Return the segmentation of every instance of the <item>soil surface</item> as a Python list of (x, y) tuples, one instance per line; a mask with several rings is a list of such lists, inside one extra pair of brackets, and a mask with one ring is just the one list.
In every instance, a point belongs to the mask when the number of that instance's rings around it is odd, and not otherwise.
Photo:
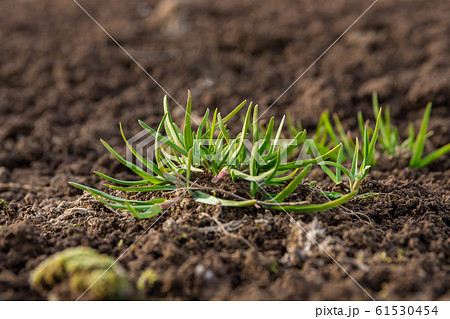
[[(134, 288), (128, 299), (171, 300), (329, 300), (367, 300), (369, 295), (378, 300), (450, 300), (450, 156), (445, 156), (422, 170), (412, 170), (399, 161), (383, 160), (362, 184), (361, 192), (380, 194), (357, 199), (328, 212), (292, 215), (261, 209), (229, 209), (199, 205), (187, 197), (175, 205), (173, 210), (148, 220), (138, 220), (128, 213), (110, 210), (66, 183), (72, 181), (102, 188), (101, 180), (90, 172), (96, 170), (120, 177), (131, 177), (98, 142), (100, 137), (124, 152), (117, 124), (120, 120), (129, 136), (139, 132), (138, 118), (154, 126), (161, 117), (163, 92), (72, 0), (19, 1), (3, 0), (0, 7), (0, 300), (43, 300), (51, 298), (29, 287), (30, 272), (45, 258), (68, 247), (87, 246), (116, 258), (129, 249), (120, 260)], [(194, 119), (208, 107), (219, 107), (224, 114), (245, 99), (255, 101), (264, 111), (373, 2), (338, 0), (322, 5), (313, 0), (247, 1), (173, 0), (83, 1), (78, 2), (181, 104), (185, 103), (187, 89), (192, 90)], [(262, 118), (288, 113), (311, 129), (324, 109), (339, 113), (346, 128), (355, 129), (357, 109), (371, 115), (371, 93), (376, 90), (383, 105), (390, 105), (394, 123), (399, 126), (402, 137), (407, 134), (407, 121), (413, 121), (417, 130), (426, 102), (434, 102), (429, 129), (435, 132), (426, 146), (426, 152), (450, 142), (450, 61), (449, 57), (450, 5), (448, 1), (407, 0), (391, 1), (379, 0)], [(318, 189), (301, 185), (296, 198), (324, 201)], [(157, 276), (154, 284), (135, 288), (142, 273), (151, 268)], [(332, 185), (315, 169), (308, 177), (326, 188)], [(172, 102), (175, 120), (181, 120), (185, 113)], [(357, 285), (333, 260), (339, 263), (361, 286)]]

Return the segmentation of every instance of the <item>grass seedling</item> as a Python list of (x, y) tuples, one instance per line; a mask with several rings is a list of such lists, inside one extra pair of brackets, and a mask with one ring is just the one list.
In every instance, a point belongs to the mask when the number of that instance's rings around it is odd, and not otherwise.
[[(396, 157), (406, 153), (410, 157), (409, 166), (413, 168), (422, 168), (450, 151), (450, 143), (443, 146), (424, 157), (423, 156), (424, 147), (427, 139), (432, 135), (432, 132), (427, 132), (427, 128), (432, 108), (431, 102), (427, 105), (424, 113), (419, 131), (416, 136), (414, 129), (414, 125), (409, 122), (409, 137), (401, 142), (398, 127), (392, 125), (389, 106), (382, 110), (379, 106), (378, 98), (375, 92), (372, 97), (372, 103), (373, 113), (376, 119), (375, 128), (370, 127), (363, 117), (361, 112), (358, 113), (358, 123), (360, 134), (360, 140), (364, 141), (366, 135), (372, 140), (378, 141), (374, 148), (370, 147), (371, 152), (364, 154), (364, 144), (357, 144), (355, 140), (351, 138), (350, 133), (346, 133), (337, 114), (333, 114), (333, 122), (332, 122), (328, 111), (323, 112), (321, 116), (315, 132), (313, 138), (319, 150), (324, 154), (341, 143), (343, 146), (343, 152), (339, 153), (337, 157), (332, 157), (338, 164), (347, 159), (355, 161), (355, 154), (368, 165), (376, 165), (376, 152), (380, 155), (387, 155), (392, 157)], [(294, 134), (300, 130), (291, 123), (289, 125), (289, 131)], [(374, 139), (375, 131), (379, 131), (378, 138)], [(335, 182), (340, 180), (338, 174), (336, 174)], [(328, 175), (333, 178), (326, 168), (325, 169)]]
[[(412, 123), (409, 123), (409, 137), (401, 143), (399, 137), (398, 128), (391, 124), (389, 107), (386, 108), (384, 115), (380, 122), (380, 148), (382, 152), (395, 157), (399, 155), (402, 151), (406, 150), (410, 157), (409, 166), (413, 168), (423, 168), (446, 153), (450, 151), (450, 143), (443, 146), (424, 157), (422, 157), (426, 140), (432, 135), (432, 132), (427, 132), (427, 128), (431, 113), (432, 104), (428, 102), (424, 113), (419, 131), (415, 137), (414, 127)], [(379, 110), (379, 105), (377, 95), (375, 92), (373, 95), (373, 110), (376, 114)]]
[[(357, 193), (360, 180), (366, 176), (369, 166), (366, 158), (358, 168), (356, 161), (349, 171), (342, 164), (342, 145), (338, 144), (324, 152), (305, 159), (287, 160), (304, 146), (311, 146), (311, 141), (306, 139), (306, 130), (297, 131), (293, 139), (286, 142), (281, 139), (285, 118), (283, 117), (277, 130), (274, 129), (274, 117), (271, 118), (266, 129), (258, 124), (258, 105), (254, 106), (250, 103), (245, 114), (240, 132), (235, 138), (231, 138), (227, 125), (246, 104), (246, 100), (237, 106), (231, 113), (224, 117), (216, 109), (210, 119), (210, 110), (206, 111), (197, 129), (193, 130), (191, 119), (191, 97), (189, 92), (187, 102), (185, 121), (182, 129), (172, 120), (166, 96), (163, 101), (164, 115), (156, 130), (141, 121), (139, 123), (154, 139), (152, 160), (145, 157), (136, 150), (126, 137), (121, 124), (120, 129), (125, 144), (138, 162), (138, 165), (124, 158), (102, 139), (103, 145), (117, 160), (137, 175), (141, 180), (126, 181), (117, 179), (100, 172), (94, 172), (108, 181), (106, 187), (124, 192), (182, 191), (183, 196), (192, 196), (195, 201), (205, 204), (238, 207), (256, 206), (272, 209), (299, 212), (322, 211), (339, 205), (353, 198)], [(332, 201), (322, 204), (312, 204), (308, 202), (288, 202), (289, 197), (306, 177), (313, 165), (321, 165), (335, 181), (341, 181), (341, 172), (349, 178), (351, 191)], [(70, 184), (90, 193), (102, 203), (116, 209), (126, 209), (139, 218), (149, 218), (172, 206), (180, 197), (166, 199), (167, 196), (146, 201), (124, 199), (90, 187), (75, 183)], [(213, 183), (219, 183), (227, 174), (232, 180), (241, 179), (249, 182), (248, 198), (217, 188), (201, 185), (192, 179), (193, 174), (214, 174)], [(363, 142), (368, 144), (365, 158), (370, 156), (373, 152), (374, 136), (369, 145), (368, 134)], [(279, 189), (276, 196), (265, 197), (269, 186)], [(335, 166), (335, 174), (327, 166)], [(332, 160), (337, 157), (338, 162)]]

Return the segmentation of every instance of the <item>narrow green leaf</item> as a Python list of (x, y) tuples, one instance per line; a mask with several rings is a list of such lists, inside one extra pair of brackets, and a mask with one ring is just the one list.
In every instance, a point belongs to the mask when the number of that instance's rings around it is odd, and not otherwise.
[[(342, 124), (337, 114), (336, 113), (332, 115), (341, 141), (349, 157), (351, 157), (354, 151), (349, 140), (349, 138), (345, 132)], [(336, 145), (339, 144), (338, 142)]]
[(253, 142), (255, 143), (259, 141), (259, 135), (258, 116), (258, 105), (256, 104), (253, 111), (253, 119), (252, 128)]
[(307, 134), (306, 130), (304, 130), (299, 132), (294, 136), (293, 141), (291, 141), (288, 145), (286, 149), (287, 154), (289, 155), (299, 148), (300, 144), (304, 142), (306, 138)]
[(285, 211), (289, 211), (302, 213), (313, 212), (317, 212), (327, 210), (340, 205), (352, 199), (357, 193), (356, 191), (350, 193), (335, 200), (326, 203), (320, 204), (295, 205), (295, 206), (290, 205), (286, 206), (272, 206), (266, 207), (274, 210)]
[(358, 152), (359, 146), (358, 137), (357, 139), (356, 137), (355, 150), (352, 161), (351, 169), (351, 173), (354, 177), (355, 176), (357, 172), (358, 160)]
[[(89, 192), (96, 195), (104, 198), (113, 202), (119, 203), (120, 204), (124, 204), (126, 200), (106, 193), (90, 187), (80, 184), (72, 182), (68, 183), (75, 187)], [(134, 204), (143, 205), (149, 205), (157, 203), (161, 203), (165, 201), (164, 199), (156, 199), (155, 200), (143, 201), (129, 200), (127, 201)]]
[(231, 139), (226, 128), (224, 124), (221, 116), (219, 112), (217, 116), (217, 117), (220, 130), (228, 145), (229, 144)]
[(267, 184), (271, 182), (272, 179), (273, 181), (274, 176), (275, 176), (280, 172), (278, 171), (281, 160), (281, 152), (282, 151), (278, 150), (276, 159), (275, 164), (275, 166), (271, 169), (272, 173), (269, 174), (266, 178), (264, 182)]
[(164, 113), (167, 114), (164, 123), (165, 130), (167, 135), (174, 141), (176, 145), (183, 149), (184, 148), (185, 150), (185, 146), (184, 143), (180, 129), (176, 126), (172, 119), (169, 109), (168, 105), (167, 96), (165, 96), (163, 102)]
[(162, 210), (161, 206), (157, 205), (154, 205), (149, 209), (143, 213), (141, 213), (137, 212), (135, 208), (127, 201), (125, 203), (126, 208), (136, 217), (140, 219), (147, 219), (152, 217), (156, 215), (162, 211)]
[(103, 140), (101, 140), (102, 143), (108, 150), (118, 161), (141, 177), (147, 180), (152, 184), (159, 184), (165, 181), (155, 176), (151, 175), (142, 169), (138, 166), (126, 160), (121, 156), (108, 144)]
[(150, 182), (146, 180), (134, 181), (127, 181), (121, 180), (114, 178), (102, 173), (95, 171), (94, 172), (95, 174), (101, 177), (117, 184), (129, 186), (140, 185), (148, 185), (149, 183)]
[(417, 166), (417, 168), (422, 168), (429, 164), (450, 151), (450, 143), (449, 143), (434, 151), (420, 160)]
[[(258, 142), (255, 142), (257, 143), (253, 145), (253, 147), (250, 158), (250, 175), (253, 176), (257, 176), (258, 172), (257, 167), (257, 158), (256, 158), (258, 154)], [(258, 187), (257, 183), (253, 181), (250, 185), (250, 195), (253, 199), (255, 195)]]
[[(336, 167), (336, 184), (338, 184), (342, 182), (341, 171), (342, 170), (338, 167)], [(336, 164), (341, 164), (343, 159), (343, 152), (342, 148), (341, 148), (338, 153)]]
[(291, 194), (305, 177), (308, 174), (312, 167), (312, 165), (308, 165), (285, 187), (278, 195), (273, 198), (273, 201), (277, 202), (281, 202)]
[(240, 104), (231, 112), (223, 119), (223, 122), (226, 123), (235, 115), (244, 107), (247, 101), (245, 100)]
[(278, 143), (278, 141), (281, 135), (285, 119), (285, 116), (283, 116), (281, 120), (280, 124), (274, 139), (273, 143), (271, 143), (271, 146), (269, 150), (269, 153), (274, 152), (276, 147)]
[(275, 177), (270, 179), (272, 180), (268, 181), (266, 180), (265, 184), (275, 185), (283, 183), (288, 180), (289, 180), (295, 176), (295, 175), (299, 169), (300, 168), (297, 168), (294, 170), (289, 174), (285, 176), (281, 177)]
[(207, 108), (202, 120), (197, 130), (196, 137), (196, 138), (200, 140), (202, 139), (203, 129), (205, 126), (209, 116), (209, 112), (210, 112), (209, 108)]
[[(375, 162), (375, 152), (376, 142), (378, 138), (381, 122), (382, 121), (381, 116), (382, 109), (379, 109), (374, 131), (368, 148), (368, 156), (367, 154), (368, 160), (366, 160), (366, 165), (373, 165)], [(367, 129), (368, 131), (368, 127), (366, 125)]]
[(273, 132), (274, 122), (274, 117), (271, 117), (265, 135), (259, 151), (260, 154), (263, 154), (264, 152), (270, 144)]
[(240, 134), (239, 143), (235, 151), (232, 155), (231, 157), (232, 161), (236, 161), (235, 160), (243, 149), (248, 130), (248, 126), (251, 112), (252, 108), (252, 103), (250, 103), (246, 115), (244, 119), (244, 122), (242, 130)]
[(186, 172), (186, 180), (188, 181), (187, 186), (188, 188), (189, 186), (189, 182), (191, 178), (191, 171), (193, 159), (193, 151), (191, 148), (188, 154), (188, 158)]
[[(363, 134), (364, 128), (365, 124), (364, 126), (364, 121), (363, 116), (361, 111), (358, 111), (357, 118), (358, 116), (358, 124), (361, 135)], [(348, 156), (352, 157), (353, 153), (353, 152)]]
[(156, 131), (140, 120), (139, 119), (139, 124), (151, 134), (154, 136), (157, 141), (161, 141), (164, 145), (165, 144), (171, 148), (175, 151), (185, 156), (187, 156), (188, 152), (182, 147), (179, 146), (166, 137), (163, 136), (157, 133)]
[(294, 169), (300, 167), (304, 167), (311, 164), (317, 164), (322, 162), (330, 158), (339, 152), (339, 150), (342, 146), (342, 144), (340, 144), (335, 147), (326, 153), (319, 156), (315, 158), (307, 160), (302, 160), (293, 162), (289, 162), (282, 164), (280, 164), (280, 170), (285, 170)]
[(328, 112), (326, 117), (324, 117), (324, 121), (323, 124), (332, 142), (332, 145), (338, 145), (339, 143), (339, 141), (331, 123)]
[(216, 128), (216, 123), (218, 111), (217, 107), (214, 112), (213, 117), (211, 124), (211, 129), (209, 133), (209, 148), (211, 148), (213, 144), (214, 135)]
[(419, 164), (422, 157), (423, 152), (426, 138), (427, 128), (428, 122), (430, 117), (432, 105), (430, 102), (426, 107), (426, 108), (422, 121), (421, 126), (414, 145), (413, 149), (413, 153), (412, 157), (410, 161), (410, 167), (417, 167)]
[(119, 123), (119, 127), (120, 129), (121, 135), (126, 144), (128, 148), (137, 159), (143, 164), (151, 171), (160, 176), (162, 176), (162, 172), (160, 171), (158, 167), (155, 163), (151, 161), (147, 161), (143, 156), (136, 151), (128, 141), (125, 136), (122, 125), (123, 124)]
[(143, 193), (141, 192), (161, 191), (172, 191), (178, 188), (174, 185), (158, 185), (133, 187), (133, 186), (128, 187), (124, 187), (116, 186), (108, 184), (104, 184), (105, 186), (110, 188), (113, 189), (128, 192), (136, 192)]
[(191, 94), (189, 89), (188, 92), (188, 96), (186, 109), (185, 113), (185, 117), (184, 138), (184, 142), (186, 150), (190, 150), (191, 149), (193, 144), (193, 140), (191, 124)]

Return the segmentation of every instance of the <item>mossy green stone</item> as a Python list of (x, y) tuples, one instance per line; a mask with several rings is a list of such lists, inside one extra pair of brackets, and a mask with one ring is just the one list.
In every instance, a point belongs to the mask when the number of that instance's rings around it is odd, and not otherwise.
[(31, 286), (44, 293), (50, 292), (57, 285), (67, 281), (71, 295), (77, 298), (79, 296), (90, 287), (85, 296), (89, 299), (99, 300), (112, 299), (120, 299), (125, 297), (130, 291), (130, 286), (127, 279), (125, 270), (117, 263), (107, 270), (115, 261), (112, 257), (99, 253), (94, 249), (83, 247), (78, 247), (74, 248), (69, 248), (61, 252), (57, 253), (43, 261), (32, 273), (30, 279)]

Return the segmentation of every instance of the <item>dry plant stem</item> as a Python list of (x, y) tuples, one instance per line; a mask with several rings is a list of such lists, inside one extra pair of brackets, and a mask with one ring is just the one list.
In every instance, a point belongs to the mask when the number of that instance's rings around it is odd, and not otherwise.
[(204, 186), (203, 186), (196, 184), (195, 185), (197, 186), (192, 186), (188, 189), (193, 190), (203, 190), (219, 192), (230, 196), (233, 197), (238, 200), (248, 200), (245, 198), (230, 192), (222, 189)]
[(201, 213), (217, 224), (220, 230), (224, 235), (241, 240), (244, 243), (250, 248), (255, 248), (247, 239), (242, 236), (236, 234), (230, 233), (232, 232), (227, 231), (222, 222), (219, 221), (218, 218), (222, 210), (222, 208), (220, 205), (217, 212), (215, 216), (212, 216), (205, 212)]

